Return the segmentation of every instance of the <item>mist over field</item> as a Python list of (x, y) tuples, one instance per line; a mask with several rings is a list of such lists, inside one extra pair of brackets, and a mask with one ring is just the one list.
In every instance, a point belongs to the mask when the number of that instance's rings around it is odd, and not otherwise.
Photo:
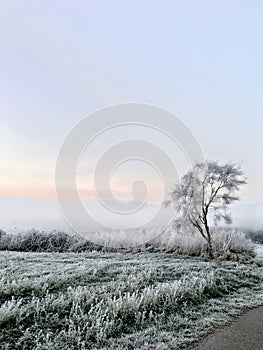
[[(33, 227), (40, 230), (48, 230), (59, 229), (70, 233), (71, 229), (65, 221), (55, 200), (43, 200), (31, 198), (2, 198), (0, 200), (1, 224), (1, 229), (9, 231), (26, 230)], [(240, 201), (232, 205), (231, 209), (233, 216), (233, 225), (235, 226), (253, 230), (258, 230), (263, 229), (263, 197), (243, 197)], [(99, 202), (95, 201), (84, 201), (84, 204), (90, 212), (99, 217), (107, 215), (107, 213)], [(154, 227), (159, 227), (166, 224), (169, 213), (169, 209), (163, 207), (160, 208), (161, 213), (158, 217), (158, 220), (153, 220), (149, 226)], [(135, 223), (128, 220), (121, 222), (115, 222), (108, 218), (108, 225), (115, 229), (128, 228)], [(160, 206), (160, 203), (146, 203), (144, 211), (140, 215), (149, 215)], [(86, 232), (91, 232), (103, 229), (98, 222), (96, 225), (93, 221), (87, 224)], [(140, 216), (138, 218), (138, 226), (140, 226)]]

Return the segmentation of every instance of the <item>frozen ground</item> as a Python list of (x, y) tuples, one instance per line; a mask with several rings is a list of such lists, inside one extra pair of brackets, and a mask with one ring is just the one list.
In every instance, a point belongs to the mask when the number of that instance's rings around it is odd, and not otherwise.
[(258, 248), (262, 255), (249, 263), (210, 261), (199, 258), (189, 258), (161, 253), (128, 254), (114, 253), (32, 253), (0, 252), (0, 272), (1, 276), (0, 341), (2, 348), (6, 350), (27, 349), (41, 350), (48, 349), (56, 350), (61, 349), (177, 349), (189, 344), (215, 327), (223, 324), (246, 308), (263, 303), (263, 258), (262, 249)]

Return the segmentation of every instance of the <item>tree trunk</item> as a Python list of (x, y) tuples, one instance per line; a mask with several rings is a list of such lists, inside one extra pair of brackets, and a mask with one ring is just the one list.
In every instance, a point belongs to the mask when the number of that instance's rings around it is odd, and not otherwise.
[(213, 253), (213, 249), (211, 239), (211, 234), (210, 229), (208, 223), (207, 214), (208, 216), (208, 208), (207, 206), (204, 210), (203, 208), (203, 222), (205, 227), (207, 240), (208, 248), (208, 253), (210, 258), (212, 258), (214, 257)]
[(214, 258), (213, 249), (212, 244), (210, 236), (207, 240), (208, 253), (210, 258)]

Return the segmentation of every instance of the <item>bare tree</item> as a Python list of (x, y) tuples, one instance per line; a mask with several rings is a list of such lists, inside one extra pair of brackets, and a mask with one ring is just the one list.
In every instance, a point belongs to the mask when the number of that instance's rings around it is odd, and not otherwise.
[(178, 213), (178, 218), (175, 223), (177, 227), (181, 227), (187, 223), (198, 230), (207, 243), (209, 255), (213, 257), (211, 230), (209, 220), (213, 219), (215, 226), (221, 220), (229, 224), (233, 221), (228, 211), (228, 205), (240, 199), (236, 194), (239, 190), (241, 185), (246, 184), (246, 180), (239, 164), (230, 162), (232, 163), (221, 164), (217, 161), (207, 161), (203, 163), (196, 163), (191, 171), (185, 174), (182, 178), (181, 183), (176, 185), (170, 194), (170, 198), (165, 204), (173, 204)]

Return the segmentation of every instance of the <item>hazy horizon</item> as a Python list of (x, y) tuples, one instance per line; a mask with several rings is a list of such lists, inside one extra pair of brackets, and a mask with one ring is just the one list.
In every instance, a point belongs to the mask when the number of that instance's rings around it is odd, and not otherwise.
[[(46, 200), (18, 197), (16, 198), (0, 198), (0, 210), (2, 214), (1, 226), (0, 228), (9, 232), (16, 232), (29, 230), (34, 228), (39, 230), (50, 231), (58, 229), (67, 232), (73, 232), (72, 228), (66, 222), (55, 200)], [(263, 210), (263, 197), (249, 197), (239, 201), (230, 207), (233, 218), (233, 224), (229, 227), (239, 227), (254, 230), (263, 230), (263, 218), (261, 214)], [(84, 201), (89, 207), (92, 213), (100, 216), (104, 215), (101, 204), (97, 201)], [(146, 225), (146, 227), (160, 227), (165, 225), (167, 217), (167, 209), (163, 207), (159, 221), (155, 220), (152, 225)], [(132, 229), (131, 221), (127, 220), (122, 223), (116, 224), (109, 216), (108, 221), (110, 225), (109, 229), (118, 229), (129, 228), (129, 222)], [(104, 228), (98, 224), (97, 225), (91, 220), (87, 225), (85, 232), (91, 232), (103, 230)], [(145, 204), (150, 206), (158, 205), (158, 203)], [(148, 215), (152, 214), (149, 207)], [(12, 215), (14, 211), (17, 215)]]

